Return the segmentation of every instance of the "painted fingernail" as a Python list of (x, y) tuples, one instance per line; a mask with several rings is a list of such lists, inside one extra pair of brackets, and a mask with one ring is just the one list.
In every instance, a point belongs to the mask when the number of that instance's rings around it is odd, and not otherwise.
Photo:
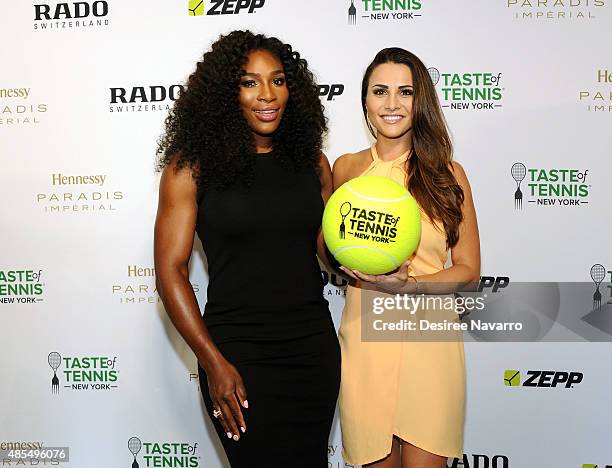
[(246, 400), (244, 400), (243, 405), (243, 407), (248, 408), (249, 406), (248, 401)]
[(238, 441), (239, 440), (239, 436), (238, 435), (234, 435), (233, 438), (234, 441)]
[(241, 426), (240, 428), (243, 433), (247, 432), (246, 431), (246, 429), (245, 428)]
[(232, 436), (231, 432), (227, 432), (227, 437), (231, 439), (232, 437)]

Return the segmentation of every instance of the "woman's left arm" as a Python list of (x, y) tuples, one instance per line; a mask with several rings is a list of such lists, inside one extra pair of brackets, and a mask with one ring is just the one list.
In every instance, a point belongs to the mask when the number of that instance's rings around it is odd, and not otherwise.
[(464, 193), (464, 201), (462, 207), (463, 220), (459, 226), (459, 236), (457, 244), (451, 250), (452, 266), (434, 274), (418, 276), (416, 281), (424, 283), (449, 283), (450, 289), (454, 286), (458, 288), (469, 283), (478, 282), (480, 278), (480, 244), (476, 213), (473, 201), (470, 184), (462, 166), (456, 162), (451, 162), (453, 172)]
[[(477, 221), (470, 185), (464, 170), (459, 163), (451, 162), (451, 169), (464, 193), (464, 201), (462, 207), (463, 220), (459, 226), (459, 238), (457, 243), (451, 250), (452, 267), (435, 273), (408, 278), (407, 273), (407, 268), (402, 267), (395, 273), (384, 275), (366, 275), (357, 271), (353, 271), (353, 276), (363, 281), (375, 284), (376, 289), (391, 293), (415, 293), (444, 294), (459, 290), (468, 284), (478, 282), (480, 277), (480, 245)], [(343, 268), (349, 275), (349, 271)]]
[[(319, 176), (321, 188), (321, 196), (325, 207), (333, 191), (333, 182), (331, 168), (328, 160), (325, 154), (321, 153), (319, 165)], [(323, 262), (325, 266), (331, 270), (333, 270), (332, 264), (324, 241), (322, 228), (320, 226), (317, 239), (317, 252), (319, 259)]]

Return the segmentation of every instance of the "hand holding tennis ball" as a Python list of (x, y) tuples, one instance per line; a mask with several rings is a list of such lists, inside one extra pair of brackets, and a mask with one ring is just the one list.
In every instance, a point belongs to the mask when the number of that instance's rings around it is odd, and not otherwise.
[(421, 231), (421, 219), (418, 205), (405, 187), (390, 179), (378, 176), (361, 176), (346, 182), (334, 192), (327, 203), (323, 217), (323, 233), (325, 241), (331, 253), (344, 267), (370, 275), (380, 275), (399, 269), (414, 252), (419, 244)]

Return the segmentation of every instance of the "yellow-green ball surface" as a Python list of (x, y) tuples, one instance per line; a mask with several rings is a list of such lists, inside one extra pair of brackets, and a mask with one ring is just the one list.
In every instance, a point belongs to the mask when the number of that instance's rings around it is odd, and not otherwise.
[(324, 213), (322, 226), (325, 241), (330, 251), (340, 264), (350, 269), (373, 275), (388, 273), (396, 269), (413, 254), (419, 244), (421, 232), (421, 218), (418, 205), (405, 187), (390, 179), (378, 176), (361, 176), (346, 182), (334, 192), (327, 203)]

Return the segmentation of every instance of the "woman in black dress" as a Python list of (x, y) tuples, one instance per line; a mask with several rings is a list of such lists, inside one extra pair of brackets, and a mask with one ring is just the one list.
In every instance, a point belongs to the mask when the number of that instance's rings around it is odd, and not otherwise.
[[(197, 65), (166, 122), (166, 130), (159, 147), (162, 174), (155, 232), (155, 262), (158, 290), (170, 318), (197, 357), (204, 401), (232, 467), (327, 467), (327, 445), (339, 387), (340, 369), (339, 346), (327, 303), (322, 294), (323, 281), (315, 254), (324, 252), (319, 228), (325, 203), (332, 190), (330, 165), (321, 150), (326, 124), (314, 79), (300, 55), (278, 39), (236, 30), (218, 40)], [(200, 237), (207, 257), (209, 270), (208, 299), (202, 316), (189, 280), (188, 267), (195, 231)]]

